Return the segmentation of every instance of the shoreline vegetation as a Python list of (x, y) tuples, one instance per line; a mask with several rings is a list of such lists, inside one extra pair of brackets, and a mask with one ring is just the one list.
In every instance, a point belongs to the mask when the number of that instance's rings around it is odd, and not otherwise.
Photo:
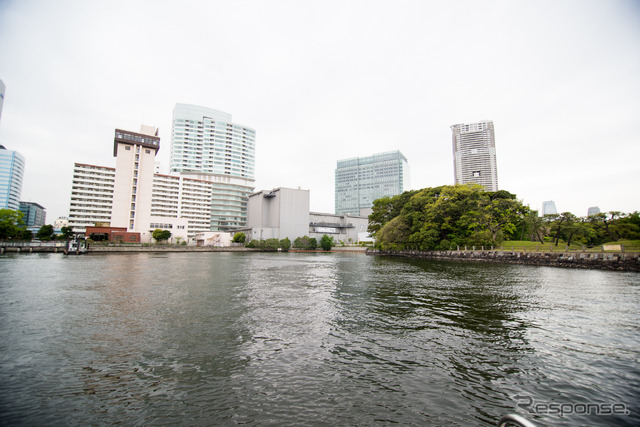
[(447, 185), (410, 191), (391, 197), (384, 197), (374, 201), (368, 230), (375, 240), (375, 248), (384, 251), (443, 251), (465, 248), (502, 248), (521, 246), (525, 250), (535, 247), (556, 251), (565, 250), (597, 250), (601, 245), (605, 251), (619, 247), (620, 251), (640, 246), (640, 211), (627, 214), (615, 211), (583, 217), (578, 217), (569, 212), (542, 216), (518, 199), (516, 195), (504, 190), (493, 192), (486, 191), (477, 184)]

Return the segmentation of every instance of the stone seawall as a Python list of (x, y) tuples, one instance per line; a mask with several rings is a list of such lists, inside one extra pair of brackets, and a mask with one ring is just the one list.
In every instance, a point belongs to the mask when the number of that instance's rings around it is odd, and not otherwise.
[(481, 262), (491, 262), (560, 267), (640, 272), (640, 253), (600, 253), (578, 252), (535, 252), (501, 251), (497, 250), (491, 251), (414, 251), (410, 250), (402, 251), (385, 251), (370, 249), (365, 252), (370, 255), (396, 256), (412, 258)]

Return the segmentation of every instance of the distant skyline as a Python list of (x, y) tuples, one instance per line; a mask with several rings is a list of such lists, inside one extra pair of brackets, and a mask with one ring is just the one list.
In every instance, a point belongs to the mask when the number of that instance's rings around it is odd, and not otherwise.
[(638, 128), (640, 116), (640, 1), (610, 0), (375, 1), (161, 1), (0, 0), (0, 78), (6, 86), (0, 129), (0, 144), (23, 155), (26, 161), (21, 200), (39, 203), (47, 209), (48, 223), (68, 213), (74, 162), (111, 166), (116, 162), (109, 154), (115, 128), (137, 131), (142, 123), (160, 128), (161, 148), (157, 158), (165, 172), (169, 170), (172, 112), (175, 103), (194, 104), (232, 113), (234, 121), (256, 129), (256, 190), (284, 187), (309, 189), (312, 212), (334, 212), (334, 173), (338, 160), (400, 150), (411, 165), (411, 189), (453, 184), (450, 125), (490, 120), (494, 122), (500, 188), (512, 192), (533, 209), (540, 210), (543, 201), (554, 200), (559, 212), (566, 211), (585, 217), (588, 207), (629, 212), (640, 209)]

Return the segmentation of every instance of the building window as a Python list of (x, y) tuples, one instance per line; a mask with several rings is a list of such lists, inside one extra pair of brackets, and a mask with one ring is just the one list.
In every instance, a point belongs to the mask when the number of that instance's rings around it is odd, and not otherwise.
[(130, 151), (131, 147), (129, 146), (125, 146), (125, 150)]

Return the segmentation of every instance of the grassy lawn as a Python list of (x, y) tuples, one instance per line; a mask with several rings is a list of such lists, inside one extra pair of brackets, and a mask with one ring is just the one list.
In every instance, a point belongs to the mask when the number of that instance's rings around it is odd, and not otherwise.
[[(505, 250), (510, 250), (513, 246), (513, 250), (520, 251), (566, 251), (566, 242), (560, 241), (557, 247), (552, 242), (546, 242), (542, 245), (540, 242), (522, 241), (504, 241), (501, 246)], [(640, 240), (618, 240), (620, 241), (606, 243), (603, 245), (621, 245), (624, 249), (625, 252), (640, 252)], [(569, 248), (569, 251), (582, 251), (583, 247), (582, 244), (572, 244)], [(592, 248), (584, 248), (588, 252), (602, 252), (602, 246), (600, 245)], [(618, 252), (617, 250), (613, 250), (605, 252)]]

